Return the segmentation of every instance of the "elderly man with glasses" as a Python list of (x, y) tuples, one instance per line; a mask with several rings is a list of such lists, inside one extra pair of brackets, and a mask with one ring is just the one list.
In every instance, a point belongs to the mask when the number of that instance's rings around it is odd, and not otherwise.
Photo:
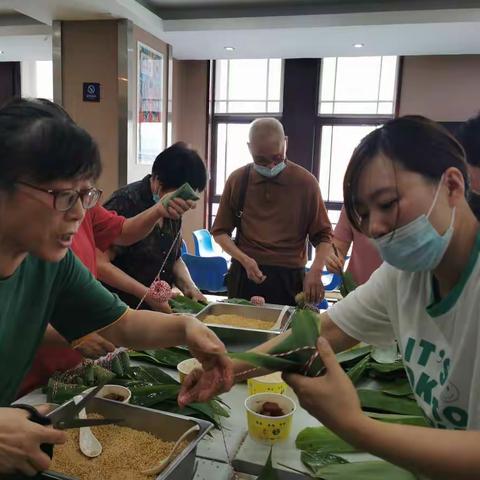
[[(303, 291), (307, 302), (318, 303), (323, 299), (324, 290), (321, 278), (323, 266), (330, 249), (331, 227), (321, 195), (318, 180), (302, 167), (287, 159), (287, 140), (281, 123), (273, 118), (262, 118), (254, 121), (250, 127), (248, 147), (254, 162), (233, 172), (226, 182), (212, 231), (216, 241), (233, 258), (228, 277), (228, 292), (230, 297), (239, 297), (248, 299), (252, 296), (263, 296), (268, 303), (295, 305), (295, 295)], [(307, 239), (316, 248), (316, 255), (310, 271), (305, 275)], [(237, 232), (235, 242), (230, 238), (235, 227)]]

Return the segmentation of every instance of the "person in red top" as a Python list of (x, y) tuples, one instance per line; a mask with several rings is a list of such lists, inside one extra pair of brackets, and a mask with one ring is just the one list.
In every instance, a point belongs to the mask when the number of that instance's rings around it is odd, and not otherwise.
[[(138, 242), (148, 235), (161, 218), (178, 218), (186, 211), (195, 206), (194, 202), (176, 199), (170, 202), (168, 212), (160, 202), (149, 209), (132, 218), (127, 219), (98, 205), (87, 211), (84, 219), (72, 242), (72, 250), (93, 275), (97, 278), (97, 262), (96, 248), (103, 252), (107, 250), (113, 245), (128, 245)], [(41, 346), (38, 350), (32, 368), (25, 378), (19, 392), (19, 397), (40, 386), (45, 385), (55, 371), (65, 371), (73, 368), (83, 361), (84, 357), (96, 358), (114, 350), (115, 346), (98, 334), (91, 334), (84, 338), (74, 349), (57, 332), (58, 346)], [(161, 304), (153, 297), (147, 295), (145, 300), (155, 311), (169, 311), (168, 305)], [(50, 335), (55, 334), (53, 327), (49, 326)]]
[(106, 251), (115, 241), (120, 235), (126, 218), (116, 214), (105, 209), (104, 207), (98, 205), (88, 211), (82, 223), (78, 232), (73, 239), (72, 250), (75, 254), (96, 278), (98, 277), (96, 255), (96, 247), (101, 251)]

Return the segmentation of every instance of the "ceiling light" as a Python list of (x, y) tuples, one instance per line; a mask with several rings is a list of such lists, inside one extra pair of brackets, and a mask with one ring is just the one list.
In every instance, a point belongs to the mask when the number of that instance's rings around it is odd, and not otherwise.
[(364, 44), (362, 43), (357, 43), (353, 44), (353, 47), (356, 48), (363, 48), (364, 46)]
[(234, 47), (230, 46), (225, 46), (224, 49), (229, 52), (233, 52), (235, 49)]
[(0, 50), (0, 55), (4, 54), (4, 51), (2, 50)]

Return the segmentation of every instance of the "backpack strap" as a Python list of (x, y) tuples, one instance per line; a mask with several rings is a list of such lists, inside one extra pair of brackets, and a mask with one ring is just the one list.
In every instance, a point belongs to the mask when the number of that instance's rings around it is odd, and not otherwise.
[(241, 232), (241, 222), (244, 208), (245, 200), (252, 164), (248, 164), (245, 170), (241, 180), (239, 198), (235, 215), (235, 226), (237, 230), (235, 239), (235, 243), (238, 243), (239, 236)]

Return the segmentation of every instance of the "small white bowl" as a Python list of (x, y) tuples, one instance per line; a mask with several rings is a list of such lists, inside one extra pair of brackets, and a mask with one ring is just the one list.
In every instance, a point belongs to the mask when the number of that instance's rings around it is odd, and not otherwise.
[[(130, 390), (126, 387), (118, 385), (107, 384), (102, 387), (96, 395), (97, 398), (103, 398), (112, 400), (117, 401), (121, 403), (129, 403), (132, 394)], [(88, 393), (95, 387), (91, 387), (84, 392)], [(122, 397), (122, 401), (118, 398), (109, 398), (109, 396)]]
[(178, 364), (177, 367), (179, 374), (180, 383), (182, 383), (187, 375), (192, 371), (197, 368), (201, 368), (201, 363), (195, 358), (191, 358), (183, 361)]

